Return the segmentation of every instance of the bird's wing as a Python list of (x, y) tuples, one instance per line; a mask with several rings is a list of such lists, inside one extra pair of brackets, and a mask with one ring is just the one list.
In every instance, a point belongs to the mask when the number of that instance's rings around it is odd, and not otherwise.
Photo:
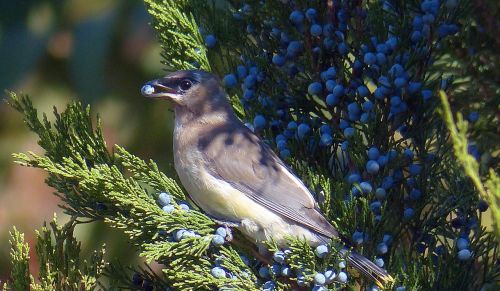
[(320, 234), (329, 237), (338, 237), (338, 233), (332, 225), (321, 214), (312, 195), (302, 182), (294, 175), (290, 171), (267, 145), (244, 126), (226, 126), (216, 127), (202, 136), (198, 145), (207, 162), (208, 168), (212, 175), (225, 181), (258, 203), (299, 224), (303, 225)]

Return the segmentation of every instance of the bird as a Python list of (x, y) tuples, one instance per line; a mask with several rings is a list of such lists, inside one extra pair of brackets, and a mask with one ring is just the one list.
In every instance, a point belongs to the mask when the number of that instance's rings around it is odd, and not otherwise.
[[(149, 98), (168, 100), (174, 107), (175, 121), (173, 143), (174, 166), (180, 180), (192, 201), (218, 223), (236, 228), (256, 245), (260, 251), (265, 251), (264, 241), (274, 240), (281, 248), (286, 246), (288, 237), (293, 236), (304, 239), (313, 247), (327, 243), (333, 238), (339, 238), (348, 244), (348, 240), (340, 234), (324, 216), (310, 191), (305, 185), (274, 152), (271, 148), (238, 119), (217, 76), (202, 70), (181, 70), (169, 74), (164, 77), (147, 82), (141, 89), (142, 95)], [(344, 248), (342, 250), (351, 266), (381, 286), (393, 280), (387, 272), (362, 255)]]

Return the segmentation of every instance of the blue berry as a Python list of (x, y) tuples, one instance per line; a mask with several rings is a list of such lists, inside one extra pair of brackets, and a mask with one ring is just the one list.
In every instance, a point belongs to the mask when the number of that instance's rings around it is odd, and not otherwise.
[(238, 77), (240, 80), (245, 78), (247, 75), (247, 71), (246, 67), (242, 65), (238, 65), (237, 68), (237, 73)]
[(217, 40), (215, 36), (211, 34), (205, 37), (205, 43), (208, 48), (212, 48), (215, 47)]
[(344, 87), (342, 85), (338, 84), (333, 88), (332, 93), (333, 95), (337, 97), (342, 97), (340, 96), (344, 95)]
[(364, 55), (364, 63), (368, 65), (370, 65), (375, 64), (375, 63), (377, 59), (376, 60), (376, 55), (373, 53), (369, 52)]
[(359, 182), (360, 182), (361, 178), (359, 174), (355, 173), (348, 175), (348, 182), (349, 184), (353, 184)]
[(306, 17), (309, 21), (313, 21), (315, 20), (317, 16), (317, 12), (316, 9), (312, 8), (308, 8), (310, 9), (307, 9), (305, 15), (306, 13)]
[(235, 75), (233, 74), (227, 74), (223, 79), (223, 83), (225, 87), (230, 88), (231, 88), (235, 87), (237, 83), (237, 79)]
[(294, 121), (292, 121), (288, 123), (287, 128), (289, 130), (294, 131), (296, 130), (298, 126), (296, 122)]
[(383, 259), (379, 257), (380, 258), (376, 258), (374, 261), (374, 262), (378, 267), (383, 268), (384, 266), (384, 261)]
[(303, 47), (302, 43), (299, 41), (292, 41), (288, 44), (287, 49), (287, 56), (291, 58), (293, 58), (295, 57), (302, 51)]
[(184, 236), (184, 235), (187, 231), (184, 229), (179, 229), (181, 230), (176, 231), (174, 235), (175, 242), (176, 240), (177, 242), (181, 240)]
[(190, 207), (188, 203), (186, 202), (181, 202), (180, 201), (179, 206), (182, 209), (180, 210), (189, 211), (190, 209)]
[(414, 176), (420, 174), (421, 170), (422, 170), (422, 166), (418, 164), (412, 164), (410, 165), (409, 166), (409, 173)]
[(412, 150), (408, 148), (404, 150), (403, 155), (406, 158), (410, 160), (413, 160), (414, 154)]
[(256, 115), (254, 119), (253, 124), (256, 129), (263, 129), (266, 125), (266, 120), (264, 116), (260, 115)]
[(223, 236), (217, 234), (212, 237), (212, 243), (216, 246), (220, 246), (224, 244), (225, 240)]
[(369, 91), (367, 87), (363, 85), (364, 86), (360, 86), (357, 88), (357, 92), (360, 97), (364, 97), (368, 96), (370, 92)]
[(370, 204), (370, 208), (373, 213), (380, 214), (381, 210), (381, 205), (380, 201), (375, 201)]
[(297, 278), (297, 284), (300, 286), (306, 286), (307, 284), (307, 282), (304, 275), (298, 274), (296, 280)]
[(211, 274), (216, 278), (224, 278), (226, 277), (226, 273), (225, 270), (220, 267), (215, 267), (211, 269)]
[(364, 236), (363, 232), (357, 231), (355, 231), (352, 236), (352, 241), (356, 244), (358, 245), (363, 243), (364, 241)]
[(302, 139), (309, 133), (310, 129), (309, 125), (305, 124), (306, 123), (302, 123), (298, 126), (297, 131), (297, 135), (299, 139)]
[(363, 183), (362, 181), (359, 185), (363, 193), (366, 194), (371, 193), (373, 188), (372, 187), (370, 183), (365, 181)]
[(264, 283), (263, 287), (263, 291), (271, 291), (276, 289), (276, 285), (275, 282), (271, 281), (268, 281)]
[(301, 11), (295, 10), (290, 14), (289, 18), (291, 22), (297, 25), (298, 25), (302, 24), (304, 20), (304, 16)]
[(320, 133), (323, 134), (331, 134), (331, 129), (327, 124), (323, 124), (320, 128)]
[(388, 251), (388, 247), (386, 243), (382, 242), (377, 245), (377, 253), (381, 255), (386, 254)]
[(355, 102), (351, 102), (353, 103), (348, 104), (347, 108), (349, 113), (354, 114), (358, 114), (360, 113), (360, 109), (358, 104)]
[(415, 31), (413, 31), (410, 37), (410, 39), (413, 43), (417, 43), (421, 41), (423, 37), (421, 31), (417, 30)]
[(405, 78), (401, 77), (399, 77), (394, 80), (394, 84), (396, 87), (397, 88), (401, 88), (405, 86), (406, 86), (407, 82)]
[(287, 148), (287, 142), (284, 140), (280, 140), (277, 144), (278, 151), (279, 150), (283, 150)]
[(279, 275), (281, 272), (281, 265), (279, 263), (275, 263), (271, 266), (270, 271), (275, 275)]
[(404, 211), (403, 215), (406, 220), (408, 220), (412, 218), (414, 214), (414, 212), (413, 208), (406, 208)]
[(396, 288), (395, 291), (406, 291), (406, 288), (404, 286), (400, 286)]
[(390, 104), (393, 106), (399, 106), (401, 103), (402, 102), (401, 97), (397, 96), (392, 96), (390, 99)]
[(349, 142), (347, 141), (343, 141), (341, 144), (341, 150), (345, 152), (346, 151), (347, 151), (349, 146)]
[(384, 234), (382, 241), (387, 244), (390, 245), (392, 242), (392, 235), (388, 234)]
[(328, 284), (334, 280), (337, 275), (335, 271), (331, 269), (330, 269), (326, 271), (325, 270), (324, 276), (325, 274), (326, 282)]
[(171, 199), (169, 194), (165, 192), (161, 192), (158, 197), (158, 201), (161, 206), (165, 206), (171, 203)]
[(388, 176), (384, 178), (382, 182), (382, 185), (381, 185), (383, 189), (387, 190), (391, 188), (393, 186), (394, 180), (391, 176)]
[(366, 165), (366, 169), (368, 173), (373, 174), (375, 174), (379, 172), (380, 166), (377, 161), (373, 160), (369, 160)]
[(246, 89), (250, 89), (254, 86), (257, 81), (257, 77), (255, 75), (251, 74), (247, 76), (244, 81), (244, 86)]
[(283, 149), (285, 150), (281, 150), (280, 153), (280, 157), (284, 160), (285, 160), (291, 157), (291, 152), (287, 149)]
[(348, 128), (345, 128), (343, 132), (345, 136), (346, 137), (350, 137), (354, 136), (355, 132), (355, 129), (351, 127), (346, 127)]
[(325, 83), (325, 86), (328, 92), (332, 92), (335, 86), (337, 85), (335, 81), (331, 80), (327, 80)]
[(218, 229), (217, 227), (216, 234), (222, 236), (224, 239), (227, 235), (227, 232), (225, 227), (219, 227)]
[(320, 245), (316, 247), (315, 252), (316, 256), (319, 258), (324, 258), (328, 253), (328, 247), (325, 245)]
[(175, 207), (171, 204), (169, 204), (164, 206), (163, 205), (162, 210), (166, 213), (170, 213), (174, 211), (175, 209)]
[(368, 100), (369, 101), (365, 101), (362, 105), (362, 109), (365, 111), (370, 111), (372, 110), (374, 105), (373, 102), (372, 102)]
[(375, 89), (374, 95), (376, 99), (381, 100), (385, 98), (385, 97), (388, 93), (388, 89), (387, 89), (384, 87), (377, 87), (379, 88)]
[(410, 192), (409, 197), (410, 195), (410, 199), (415, 200), (419, 200), (421, 198), (421, 194), (422, 195), (420, 190), (418, 189), (413, 188)]
[(377, 64), (381, 66), (386, 64), (387, 62), (387, 58), (385, 54), (383, 53), (378, 53), (376, 54)]
[(432, 96), (433, 94), (432, 90), (422, 90), (421, 93), (423, 100), (425, 101), (429, 100)]
[(250, 100), (254, 98), (255, 96), (255, 95), (254, 91), (250, 89), (246, 89), (244, 92), (243, 98), (246, 100)]
[(154, 87), (150, 85), (144, 85), (141, 89), (141, 93), (144, 95), (149, 95), (154, 93)]
[(379, 149), (375, 147), (371, 147), (370, 149), (369, 147), (368, 153), (368, 157), (370, 160), (374, 160), (378, 159), (378, 158), (380, 154)]
[(463, 249), (458, 252), (458, 259), (461, 261), (466, 261), (470, 259), (472, 255), (471, 251), (468, 249)]
[(417, 92), (421, 89), (421, 85), (423, 85), (419, 82), (409, 82), (408, 89), (411, 94), (413, 94)]
[(324, 275), (325, 274), (320, 273), (316, 273), (314, 276), (314, 280), (315, 284), (322, 285), (324, 285), (326, 283), (326, 279)]
[(380, 167), (384, 167), (388, 162), (388, 157), (385, 155), (381, 155), (377, 160), (378, 163)]
[(337, 280), (341, 283), (346, 283), (348, 279), (348, 277), (346, 273), (342, 271), (338, 273)]
[(263, 266), (259, 268), (258, 272), (260, 277), (263, 278), (269, 278), (270, 276), (270, 272), (268, 267), (264, 266)]
[(323, 89), (323, 88), (320, 82), (312, 82), (308, 87), (308, 93), (312, 95), (317, 95), (321, 93)]
[(326, 101), (327, 105), (332, 106), (336, 105), (338, 104), (340, 100), (339, 97), (333, 94), (328, 94), (326, 98)]
[(471, 112), (468, 116), (468, 118), (469, 122), (474, 123), (479, 119), (479, 113), (475, 111)]
[(342, 55), (344, 55), (348, 53), (349, 49), (346, 43), (344, 42), (340, 42), (342, 43), (339, 43), (337, 48), (338, 52)]
[(286, 266), (282, 266), (281, 271), (281, 275), (285, 277), (290, 277), (292, 273), (292, 270), (290, 266), (284, 265)]
[(323, 146), (328, 146), (332, 144), (333, 143), (333, 139), (331, 135), (327, 133), (323, 134), (322, 133), (320, 140), (320, 145)]
[(337, 73), (335, 67), (330, 67), (325, 71), (326, 73), (325, 75), (326, 79), (334, 79), (336, 77)]
[(282, 251), (277, 251), (273, 254), (273, 258), (275, 262), (279, 263), (283, 263), (285, 260), (285, 253)]
[(478, 208), (480, 212), (484, 212), (487, 211), (487, 210), (489, 206), (487, 202), (485, 200), (481, 199), (478, 203)]
[(310, 29), (310, 32), (312, 36), (317, 36), (315, 37), (321, 36), (322, 32), (322, 26), (317, 24), (313, 24)]
[(255, 26), (251, 24), (248, 24), (246, 28), (247, 33), (249, 34), (253, 34), (255, 31)]
[(469, 247), (469, 243), (468, 239), (461, 237), (457, 239), (456, 244), (458, 250), (462, 250), (467, 248)]
[(278, 54), (275, 54), (272, 58), (272, 63), (275, 64), (275, 65), (280, 67), (284, 65), (286, 61), (285, 57)]
[(386, 197), (386, 190), (382, 188), (377, 188), (375, 192), (375, 197), (380, 200), (384, 200)]

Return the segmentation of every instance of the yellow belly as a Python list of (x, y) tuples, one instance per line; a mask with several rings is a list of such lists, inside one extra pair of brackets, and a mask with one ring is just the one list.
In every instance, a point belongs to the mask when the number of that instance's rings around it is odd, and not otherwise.
[[(229, 183), (220, 180), (212, 176), (204, 167), (202, 163), (193, 163), (189, 165), (176, 161), (176, 169), (182, 183), (188, 192), (191, 198), (203, 211), (217, 219), (240, 224), (239, 230), (250, 239), (261, 246), (263, 241), (272, 239), (280, 245), (285, 246), (287, 236), (293, 236), (304, 238), (313, 245), (320, 244), (320, 238), (315, 233), (311, 232), (306, 228), (278, 214), (259, 204), (240, 191), (232, 187)], [(197, 159), (192, 156), (188, 159)]]

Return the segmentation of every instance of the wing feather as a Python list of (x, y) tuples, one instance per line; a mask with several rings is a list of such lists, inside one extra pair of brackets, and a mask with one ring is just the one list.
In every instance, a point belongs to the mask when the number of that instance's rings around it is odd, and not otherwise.
[(205, 132), (199, 140), (199, 148), (204, 155), (211, 174), (225, 181), (260, 204), (299, 224), (303, 225), (320, 234), (329, 237), (338, 237), (338, 233), (332, 225), (321, 214), (313, 197), (307, 188), (283, 163), (268, 146), (243, 125), (236, 126), (220, 125), (209, 132)]

